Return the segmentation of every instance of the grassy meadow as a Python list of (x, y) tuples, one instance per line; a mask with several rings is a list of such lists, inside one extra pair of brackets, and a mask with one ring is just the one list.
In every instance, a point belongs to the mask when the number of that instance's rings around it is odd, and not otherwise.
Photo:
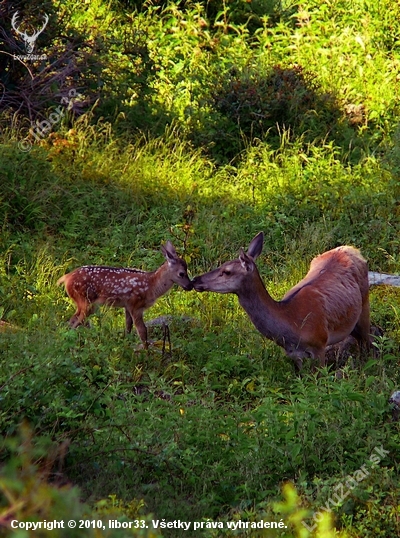
[[(0, 3), (0, 477), (0, 536), (48, 537), (50, 530), (10, 529), (11, 521), (90, 520), (137, 521), (131, 529), (85, 528), (51, 530), (52, 537), (226, 537), (334, 538), (390, 538), (400, 535), (400, 423), (391, 421), (390, 394), (399, 389), (400, 289), (385, 287), (371, 288), (371, 322), (384, 332), (376, 341), (377, 356), (349, 358), (340, 381), (331, 367), (315, 373), (307, 360), (300, 377), (281, 348), (259, 335), (233, 295), (187, 292), (176, 286), (146, 313), (145, 320), (170, 315), (171, 348), (161, 349), (162, 330), (153, 326), (150, 337), (159, 344), (142, 351), (135, 331), (125, 337), (123, 310), (102, 307), (91, 318), (91, 327), (72, 331), (66, 324), (75, 309), (57, 280), (68, 271), (85, 264), (125, 266), (154, 271), (164, 260), (159, 247), (169, 239), (187, 262), (191, 278), (233, 258), (262, 229), (265, 234), (264, 250), (257, 263), (269, 293), (277, 300), (305, 274), (313, 256), (344, 243), (359, 247), (373, 271), (400, 273), (400, 130), (399, 126), (400, 6), (388, 0), (280, 1), (276, 0), (180, 2), (92, 0)], [(49, 23), (37, 39), (34, 53), (47, 55), (45, 60), (14, 59), (13, 54), (26, 55), (25, 45), (10, 23), (17, 8), (20, 24), (49, 14)], [(165, 525), (175, 521), (192, 522), (188, 531)], [(256, 527), (260, 521), (283, 523), (279, 528)]]

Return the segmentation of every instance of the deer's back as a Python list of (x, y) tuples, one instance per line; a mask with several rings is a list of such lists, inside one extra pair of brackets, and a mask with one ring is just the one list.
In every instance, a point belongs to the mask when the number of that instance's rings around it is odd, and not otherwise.
[(148, 273), (136, 269), (102, 266), (83, 266), (62, 277), (67, 291), (71, 298), (79, 296), (83, 296), (90, 302), (106, 302), (115, 306), (122, 306), (133, 296), (140, 296), (148, 291)]
[(323, 321), (327, 329), (334, 331), (339, 330), (340, 326), (355, 325), (360, 315), (363, 303), (368, 297), (369, 290), (368, 277), (368, 268), (367, 263), (358, 250), (349, 246), (342, 246), (324, 253), (313, 259), (308, 273), (301, 281), (285, 294), (281, 303), (290, 306), (291, 312), (296, 312), (300, 318), (304, 319), (308, 317), (311, 323), (319, 323)]

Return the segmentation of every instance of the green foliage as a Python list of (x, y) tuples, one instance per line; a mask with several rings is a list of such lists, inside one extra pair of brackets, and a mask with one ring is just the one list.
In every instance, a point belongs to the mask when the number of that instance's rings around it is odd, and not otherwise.
[[(220, 148), (231, 140), (231, 146), (235, 144), (232, 140), (240, 140), (241, 135), (250, 142), (256, 139), (276, 139), (279, 147), (279, 135), (286, 129), (299, 136), (307, 132), (307, 138), (312, 141), (319, 137), (326, 139), (340, 116), (333, 96), (321, 94), (315, 75), (306, 72), (298, 65), (291, 68), (284, 68), (280, 66), (274, 66), (269, 74), (261, 75), (257, 68), (250, 72), (238, 73), (233, 69), (229, 77), (224, 76), (217, 83), (213, 94), (214, 106), (226, 119), (224, 129), (220, 127), (219, 132), (225, 132), (225, 136), (217, 142)], [(231, 158), (242, 149), (237, 147)]]
[[(150, 520), (140, 513), (144, 502), (133, 501), (125, 504), (114, 496), (99, 501), (96, 507), (91, 509), (80, 501), (78, 488), (67, 485), (58, 485), (49, 481), (55, 466), (62, 467), (69, 442), (57, 446), (47, 437), (32, 437), (32, 433), (26, 423), (23, 423), (17, 436), (6, 440), (2, 439), (0, 446), (0, 455), (7, 451), (10, 455), (9, 461), (0, 469), (0, 535), (7, 536), (3, 532), (12, 532), (14, 536), (24, 538), (29, 536), (47, 537), (49, 532), (58, 538), (79, 536), (94, 537), (132, 536), (137, 537), (156, 538), (161, 535), (155, 532), (130, 528), (120, 528), (110, 531), (108, 521), (112, 519), (119, 522), (134, 521), (140, 519), (147, 524)], [(71, 521), (75, 522), (75, 526), (68, 525)], [(90, 526), (84, 525), (85, 521), (90, 522)], [(56, 480), (60, 480), (59, 476), (55, 475)]]

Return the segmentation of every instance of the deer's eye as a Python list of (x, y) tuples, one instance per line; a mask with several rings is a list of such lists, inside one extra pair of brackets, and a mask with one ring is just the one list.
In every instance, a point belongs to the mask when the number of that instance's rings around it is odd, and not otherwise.
[(180, 278), (185, 278), (186, 274), (184, 272), (180, 272), (179, 275)]
[(224, 275), (229, 276), (231, 275), (231, 271), (229, 270), (225, 270), (221, 273)]

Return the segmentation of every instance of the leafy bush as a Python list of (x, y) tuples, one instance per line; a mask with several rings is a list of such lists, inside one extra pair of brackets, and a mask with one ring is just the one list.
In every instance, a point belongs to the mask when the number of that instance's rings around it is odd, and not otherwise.
[[(51, 130), (58, 130), (64, 126), (71, 127), (76, 118), (98, 106), (99, 113), (114, 118), (117, 112), (133, 108), (125, 105), (134, 98), (134, 104), (140, 103), (139, 121), (143, 128), (143, 112), (146, 108), (147, 80), (151, 76), (153, 67), (146, 43), (146, 32), (140, 29), (140, 21), (122, 30), (122, 17), (97, 2), (92, 13), (88, 15), (104, 19), (101, 24), (94, 25), (88, 30), (84, 22), (85, 6), (80, 13), (76, 3), (67, 4), (58, 13), (50, 3), (40, 3), (40, 12), (50, 15), (45, 32), (39, 36), (40, 56), (44, 56), (45, 60), (15, 61), (14, 56), (24, 56), (25, 52), (19, 38), (11, 28), (9, 22), (18, 9), (24, 29), (37, 26), (38, 3), (12, 2), (6, 1), (1, 3), (0, 16), (4, 21), (0, 26), (3, 37), (3, 49), (0, 55), (0, 85), (2, 89), (2, 98), (0, 102), (1, 124), (3, 128), (19, 129), (31, 144), (35, 143), (37, 137), (46, 138)], [(118, 93), (124, 86), (124, 96)]]
[(330, 131), (334, 130), (340, 114), (335, 98), (327, 93), (323, 94), (315, 75), (307, 72), (301, 67), (296, 65), (291, 68), (278, 66), (274, 66), (269, 74), (263, 76), (259, 71), (247, 70), (241, 73), (233, 69), (228, 79), (222, 78), (216, 85), (214, 92), (214, 107), (230, 121), (226, 126), (227, 133), (235, 140), (240, 139), (240, 135), (251, 141), (255, 139), (263, 139), (267, 136), (277, 140), (284, 130), (289, 130), (299, 136), (307, 132), (307, 138), (313, 140), (317, 137), (326, 138)]
[[(12, 532), (16, 535), (46, 537), (50, 531), (56, 538), (82, 536), (86, 537), (117, 536), (127, 536), (156, 538), (161, 535), (151, 530), (128, 528), (119, 528), (109, 531), (108, 519), (113, 519), (121, 522), (140, 519), (144, 523), (150, 520), (141, 514), (143, 503), (134, 500), (129, 503), (124, 503), (112, 496), (99, 502), (94, 510), (81, 503), (79, 490), (67, 484), (61, 485), (65, 480), (61, 472), (68, 447), (68, 442), (57, 446), (47, 437), (32, 437), (32, 432), (27, 424), (22, 424), (18, 436), (0, 442), (0, 456), (3, 460), (5, 451), (9, 452), (9, 460), (0, 469), (0, 535)], [(72, 520), (76, 522), (76, 527), (66, 524)], [(85, 526), (85, 520), (91, 524)], [(19, 528), (15, 530), (16, 523)], [(58, 466), (58, 472), (54, 471)]]

